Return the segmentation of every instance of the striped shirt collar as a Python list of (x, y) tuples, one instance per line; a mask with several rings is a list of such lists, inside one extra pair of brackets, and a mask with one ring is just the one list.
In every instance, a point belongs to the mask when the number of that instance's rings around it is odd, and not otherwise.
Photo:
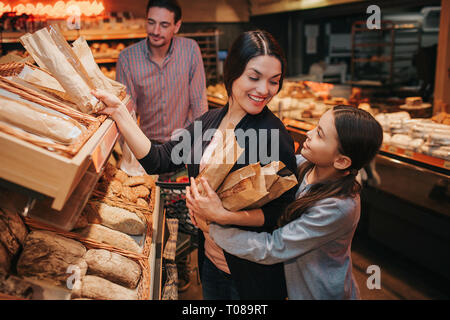
[[(174, 36), (171, 41), (171, 43), (164, 59), (164, 63), (169, 60), (172, 55), (175, 46), (177, 41), (175, 40), (176, 36)], [(146, 38), (145, 45), (141, 48), (143, 49), (146, 56), (151, 60), (152, 54), (150, 49), (150, 45), (148, 35)]]

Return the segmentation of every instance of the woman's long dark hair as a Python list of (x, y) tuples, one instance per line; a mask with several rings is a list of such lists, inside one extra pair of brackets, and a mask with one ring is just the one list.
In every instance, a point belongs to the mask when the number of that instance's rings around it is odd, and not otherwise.
[[(287, 207), (284, 213), (280, 218), (279, 225), (282, 226), (298, 218), (316, 203), (321, 200), (333, 197), (343, 198), (348, 197), (352, 197), (361, 192), (361, 185), (357, 182), (356, 177), (358, 170), (370, 162), (376, 155), (381, 145), (383, 136), (382, 129), (379, 123), (366, 111), (349, 106), (339, 105), (333, 108), (334, 121), (338, 137), (338, 148), (340, 153), (349, 157), (352, 161), (351, 166), (347, 169), (350, 173), (337, 179), (317, 182), (301, 197), (296, 200)], [(299, 182), (303, 181), (305, 174), (315, 167), (313, 163), (307, 161), (298, 167), (297, 176)]]
[(227, 91), (228, 97), (232, 97), (232, 86), (234, 81), (242, 75), (249, 61), (253, 58), (263, 55), (267, 55), (275, 57), (280, 61), (282, 69), (282, 73), (280, 78), (278, 91), (281, 91), (286, 68), (286, 62), (284, 54), (280, 46), (271, 34), (266, 31), (260, 30), (243, 32), (233, 43), (229, 51), (224, 64), (224, 84)]

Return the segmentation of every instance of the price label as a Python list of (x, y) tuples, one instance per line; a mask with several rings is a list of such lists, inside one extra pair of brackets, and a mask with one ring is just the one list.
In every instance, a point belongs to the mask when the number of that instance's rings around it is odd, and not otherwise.
[(389, 146), (388, 149), (388, 151), (392, 153), (396, 153), (397, 152), (397, 148), (393, 146)]
[(450, 169), (450, 161), (445, 161), (444, 164), (444, 168), (449, 169)]
[(414, 154), (414, 152), (410, 150), (405, 150), (404, 154), (405, 154), (406, 157), (408, 157), (412, 158)]

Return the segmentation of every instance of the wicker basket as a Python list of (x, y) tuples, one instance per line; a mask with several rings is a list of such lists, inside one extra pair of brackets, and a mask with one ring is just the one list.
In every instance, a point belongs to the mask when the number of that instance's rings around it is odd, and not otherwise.
[(87, 130), (74, 142), (70, 145), (66, 145), (55, 142), (51, 142), (45, 141), (37, 136), (28, 133), (8, 125), (0, 125), (0, 130), (38, 146), (49, 149), (68, 157), (74, 156), (99, 127), (103, 121), (108, 117), (103, 115), (96, 117), (82, 113), (74, 109), (62, 102), (29, 88), (9, 80), (4, 77), (18, 75), (26, 65), (36, 69), (37, 67), (29, 64), (21, 63), (0, 64), (0, 88), (1, 88), (16, 94), (25, 99), (67, 115), (81, 124), (85, 126)]
[(137, 287), (138, 296), (140, 300), (150, 300), (150, 283), (151, 285), (150, 272), (149, 255), (152, 239), (152, 225), (147, 224), (147, 228), (146, 232), (143, 252), (141, 254), (119, 248), (87, 238), (83, 237), (76, 233), (63, 231), (52, 226), (42, 223), (30, 218), (26, 217), (24, 219), (26, 225), (32, 230), (41, 230), (50, 231), (67, 238), (76, 240), (80, 242), (88, 249), (102, 249), (117, 253), (133, 260), (139, 264), (142, 270), (141, 278)]

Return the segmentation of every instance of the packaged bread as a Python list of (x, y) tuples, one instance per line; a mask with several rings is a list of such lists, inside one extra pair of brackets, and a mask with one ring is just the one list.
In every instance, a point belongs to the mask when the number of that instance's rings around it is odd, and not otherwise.
[(101, 249), (92, 249), (87, 251), (85, 257), (88, 267), (88, 274), (98, 276), (120, 285), (133, 289), (137, 287), (142, 272), (139, 264), (132, 260), (116, 253)]
[(119, 248), (133, 252), (138, 253), (142, 253), (142, 248), (128, 235), (122, 232), (111, 229), (102, 225), (96, 224), (89, 224), (88, 226), (75, 232), (79, 234), (83, 237), (92, 239), (97, 241), (103, 243), (110, 245), (114, 247)]
[(19, 98), (15, 99), (6, 96), (3, 91), (0, 91), (0, 121), (21, 129), (55, 141), (64, 144), (70, 144), (76, 141), (86, 129), (76, 121), (65, 115), (28, 101)]
[(39, 30), (32, 34), (26, 34), (20, 38), (23, 45), (32, 56), (42, 69), (46, 69), (55, 77), (70, 97), (76, 104), (79, 110), (85, 113), (92, 113), (97, 111), (104, 107), (102, 103), (90, 93), (95, 88), (88, 77), (83, 67), (65, 40), (55, 27), (51, 26), (49, 29), (45, 28)]
[(87, 250), (80, 242), (60, 236), (53, 232), (36, 230), (29, 233), (26, 239), (23, 250), (17, 263), (17, 274), (22, 277), (27, 277), (40, 280), (46, 280), (56, 285), (66, 286), (68, 278), (72, 274), (67, 272), (69, 267), (77, 267), (79, 277), (85, 275), (87, 270), (87, 265), (84, 256)]
[(144, 233), (146, 229), (146, 224), (134, 213), (124, 209), (116, 207), (114, 207), (104, 203), (95, 201), (90, 201), (88, 207), (88, 221), (92, 223), (98, 223), (115, 230), (132, 235), (140, 235)]
[(138, 295), (136, 290), (132, 290), (116, 284), (110, 281), (97, 276), (90, 275), (86, 275), (74, 286), (71, 297), (72, 299), (79, 298), (86, 298), (100, 300), (138, 300)]

